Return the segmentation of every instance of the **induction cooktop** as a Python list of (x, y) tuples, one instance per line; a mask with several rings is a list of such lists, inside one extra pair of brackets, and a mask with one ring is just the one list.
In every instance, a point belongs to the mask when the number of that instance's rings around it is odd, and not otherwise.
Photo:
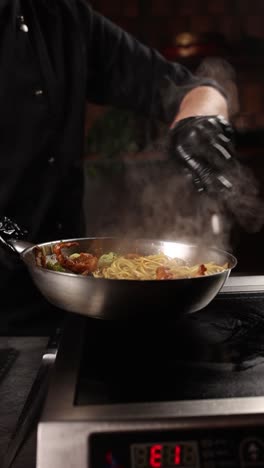
[(163, 321), (161, 316), (159, 321), (107, 322), (70, 314), (58, 351), (50, 387), (38, 433), (38, 467), (54, 466), (58, 467), (85, 466), (93, 468), (158, 468), (187, 467), (195, 468), (246, 467), (264, 466), (264, 289), (258, 280), (254, 283), (251, 278), (250, 285), (241, 287), (244, 279), (229, 282), (224, 289), (211, 304), (201, 311), (172, 321)]

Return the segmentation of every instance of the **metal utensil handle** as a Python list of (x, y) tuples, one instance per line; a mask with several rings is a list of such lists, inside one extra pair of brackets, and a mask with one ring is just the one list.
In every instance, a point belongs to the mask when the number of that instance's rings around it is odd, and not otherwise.
[(22, 252), (28, 248), (33, 246), (34, 244), (24, 240), (14, 240), (10, 239), (8, 242), (9, 245), (15, 253), (20, 255)]
[(5, 216), (0, 219), (0, 244), (5, 250), (14, 255), (18, 256), (24, 249), (32, 245), (24, 240), (28, 233), (25, 229), (21, 228), (15, 221)]

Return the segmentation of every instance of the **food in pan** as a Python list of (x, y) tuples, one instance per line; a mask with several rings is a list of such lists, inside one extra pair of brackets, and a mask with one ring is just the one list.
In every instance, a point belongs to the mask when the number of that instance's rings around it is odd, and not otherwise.
[(118, 279), (125, 280), (162, 280), (184, 278), (190, 278), (209, 275), (221, 272), (229, 268), (228, 263), (223, 265), (219, 265), (213, 262), (201, 263), (192, 266), (182, 259), (168, 257), (164, 253), (160, 253), (149, 255), (140, 255), (136, 253), (119, 254), (114, 252), (106, 253), (98, 257), (87, 252), (74, 253), (68, 256), (63, 253), (61, 249), (78, 246), (78, 242), (62, 242), (57, 244), (53, 248), (53, 255), (46, 257), (38, 247), (35, 254), (37, 265), (52, 270), (62, 272), (71, 272), (86, 276), (92, 276), (96, 278)]
[(74, 254), (70, 256), (67, 256), (62, 253), (62, 248), (69, 248), (73, 246), (78, 246), (78, 242), (70, 242), (66, 243), (59, 243), (54, 246), (53, 251), (56, 256), (57, 261), (59, 265), (60, 265), (64, 268), (69, 270), (75, 273), (87, 275), (91, 273), (97, 269), (98, 258), (88, 253), (84, 253)]
[(130, 254), (123, 256), (118, 256), (109, 266), (97, 269), (93, 272), (93, 276), (100, 278), (117, 279), (140, 280), (159, 280), (183, 278), (188, 278), (206, 275), (216, 273), (228, 268), (228, 265), (220, 266), (213, 263), (199, 264), (191, 266), (179, 259), (168, 258), (163, 252), (158, 254), (143, 256)]

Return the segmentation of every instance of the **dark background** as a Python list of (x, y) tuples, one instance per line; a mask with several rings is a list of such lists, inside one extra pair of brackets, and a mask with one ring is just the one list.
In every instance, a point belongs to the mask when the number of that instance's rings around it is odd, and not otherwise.
[[(236, 131), (238, 156), (253, 170), (262, 188), (264, 188), (264, 53), (264, 2), (260, 0), (238, 0), (230, 2), (229, 0), (110, 0), (93, 0), (91, 3), (94, 8), (134, 35), (144, 43), (157, 49), (170, 60), (180, 61), (194, 72), (205, 57), (216, 56), (226, 59), (234, 68), (237, 78), (239, 109), (233, 121)], [(253, 235), (235, 225), (231, 237), (233, 253), (238, 256), (239, 263), (236, 271), (247, 273), (264, 273), (264, 229)], [(88, 142), (96, 124), (108, 110), (88, 103), (86, 122), (86, 137)], [(94, 226), (87, 201), (87, 234), (108, 234), (107, 229), (103, 229), (105, 206), (100, 218), (100, 198), (96, 191), (97, 214), (102, 224)], [(86, 150), (85, 159), (90, 170), (91, 160), (106, 157), (90, 151), (88, 143)], [(120, 197), (120, 189), (115, 183), (116, 197), (120, 199), (120, 212), (126, 209), (126, 196)], [(183, 33), (188, 33), (188, 46), (182, 46)], [(105, 128), (107, 138), (116, 137), (113, 130)], [(88, 199), (93, 198), (90, 179), (87, 184), (89, 193)], [(112, 191), (110, 198), (114, 196)]]

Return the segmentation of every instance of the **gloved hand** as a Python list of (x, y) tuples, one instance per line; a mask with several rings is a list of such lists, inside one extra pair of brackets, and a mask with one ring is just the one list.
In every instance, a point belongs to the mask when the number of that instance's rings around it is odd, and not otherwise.
[(229, 192), (232, 188), (233, 184), (229, 177), (230, 169), (234, 166), (235, 162), (233, 157), (234, 151), (233, 137), (234, 133), (231, 125), (221, 116), (195, 116), (180, 120), (170, 132), (169, 139), (169, 155), (177, 162), (181, 164), (185, 171), (191, 178), (198, 192), (218, 193), (216, 192)]
[(180, 120), (170, 132), (167, 143), (169, 155), (174, 161), (179, 163), (192, 181), (197, 191), (204, 194), (216, 203), (219, 212), (225, 213), (232, 221), (235, 219), (247, 232), (258, 232), (264, 223), (263, 201), (260, 196), (260, 189), (259, 184), (250, 168), (245, 165), (235, 157), (234, 138), (234, 132), (232, 127), (222, 116), (196, 116)]

